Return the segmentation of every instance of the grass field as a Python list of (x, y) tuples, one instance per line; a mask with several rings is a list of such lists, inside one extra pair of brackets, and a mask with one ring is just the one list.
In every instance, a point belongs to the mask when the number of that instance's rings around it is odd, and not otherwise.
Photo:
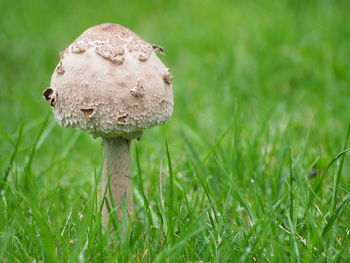
[[(350, 116), (350, 3), (344, 0), (276, 1), (162, 1), (158, 0), (138, 1), (12, 1), (0, 1), (0, 262), (291, 262), (350, 262), (350, 169), (348, 144)], [(102, 232), (100, 206), (97, 196), (103, 156), (101, 139), (94, 139), (87, 133), (58, 126), (41, 94), (50, 83), (50, 77), (58, 61), (58, 51), (63, 49), (90, 25), (112, 21), (129, 27), (149, 42), (165, 47), (166, 55), (161, 57), (175, 77), (174, 84), (175, 108), (171, 121), (162, 127), (153, 128), (145, 132), (142, 140), (132, 143), (134, 214)]]

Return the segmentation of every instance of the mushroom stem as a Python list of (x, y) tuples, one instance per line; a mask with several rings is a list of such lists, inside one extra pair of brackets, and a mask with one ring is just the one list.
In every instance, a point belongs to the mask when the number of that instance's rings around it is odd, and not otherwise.
[[(126, 206), (128, 212), (132, 213), (133, 209), (133, 205), (131, 188), (130, 167), (130, 156), (129, 152), (130, 146), (130, 140), (119, 137), (119, 138), (103, 138), (104, 156), (103, 179), (102, 185), (103, 193), (108, 201), (109, 208), (112, 210), (116, 207), (119, 220), (122, 215), (122, 207)], [(105, 203), (102, 213), (102, 220), (105, 227), (108, 223), (109, 216), (105, 201)], [(113, 201), (109, 198), (113, 196)], [(110, 185), (108, 186), (108, 181)]]

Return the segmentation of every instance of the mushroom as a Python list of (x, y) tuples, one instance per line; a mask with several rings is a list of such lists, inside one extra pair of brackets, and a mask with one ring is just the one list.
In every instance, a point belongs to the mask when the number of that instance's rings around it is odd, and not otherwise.
[[(72, 127), (87, 131), (95, 137), (103, 137), (104, 159), (102, 194), (105, 193), (110, 207), (114, 203), (117, 207), (118, 216), (121, 217), (121, 205), (125, 204), (129, 213), (133, 212), (133, 206), (131, 189), (130, 162), (129, 150), (131, 141), (136, 138), (140, 140), (143, 130), (164, 123), (171, 117), (173, 109), (173, 100), (171, 79), (169, 71), (157, 56), (153, 47), (130, 30), (122, 26), (108, 23), (91, 27), (84, 32), (64, 51), (51, 79), (51, 85), (43, 94), (46, 99), (51, 101), (52, 110), (59, 124), (65, 127)], [(104, 206), (102, 215), (105, 226), (109, 217), (106, 206)], [(113, 195), (113, 200), (108, 199)]]

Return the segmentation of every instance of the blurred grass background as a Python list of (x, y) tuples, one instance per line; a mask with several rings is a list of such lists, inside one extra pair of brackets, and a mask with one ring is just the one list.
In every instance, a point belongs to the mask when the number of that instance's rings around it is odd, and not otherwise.
[[(247, 1), (163, 1), (159, 0), (143, 1), (5, 1), (0, 2), (0, 158), (2, 178), (9, 177), (1, 193), (0, 216), (0, 257), (3, 262), (110, 262), (190, 262), (202, 260), (206, 262), (350, 262), (349, 229), (350, 211), (347, 199), (350, 189), (349, 164), (344, 155), (333, 158), (344, 149), (350, 113), (350, 43), (349, 2), (325, 0)], [(100, 140), (80, 131), (59, 127), (54, 121), (49, 107), (42, 97), (42, 92), (50, 83), (50, 76), (59, 60), (58, 51), (62, 50), (89, 26), (107, 22), (117, 23), (130, 28), (147, 41), (165, 47), (166, 56), (160, 56), (174, 76), (175, 109), (169, 124), (146, 131), (142, 140), (133, 144), (132, 151), (135, 182), (134, 192), (136, 209), (135, 219), (107, 233), (101, 232), (94, 194), (95, 177), (100, 173), (103, 154)], [(174, 176), (170, 176), (165, 141), (167, 142)], [(140, 161), (140, 170), (136, 164), (136, 154)], [(327, 165), (335, 160), (327, 171)]]

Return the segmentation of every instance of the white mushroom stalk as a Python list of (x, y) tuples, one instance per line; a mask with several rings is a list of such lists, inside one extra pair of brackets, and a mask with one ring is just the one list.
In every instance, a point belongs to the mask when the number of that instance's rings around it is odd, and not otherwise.
[[(156, 45), (151, 45), (127, 28), (114, 24), (103, 24), (89, 28), (74, 41), (67, 49), (60, 53), (60, 60), (52, 76), (50, 88), (46, 89), (43, 95), (49, 101), (57, 121), (63, 126), (76, 128), (90, 132), (95, 137), (102, 137), (105, 152), (104, 173), (104, 187), (106, 187), (106, 182), (110, 182), (113, 199), (108, 203), (116, 205), (119, 214), (123, 199), (126, 196), (128, 212), (132, 212), (132, 205), (129, 146), (132, 139), (140, 138), (143, 130), (166, 122), (171, 116), (173, 110), (172, 77), (168, 70), (158, 57), (155, 52), (163, 52), (163, 48)], [(103, 219), (106, 223), (109, 215), (104, 212)], [(111, 195), (107, 192), (107, 198)]]
[[(131, 141), (123, 138), (108, 138), (103, 140), (104, 154), (104, 163), (102, 188), (106, 196), (105, 202), (107, 202), (102, 211), (103, 215), (104, 224), (108, 224), (108, 210), (111, 211), (112, 206), (117, 206), (118, 216), (122, 218), (122, 209), (125, 208), (129, 213), (133, 211), (133, 204), (131, 188), (130, 156), (129, 151)], [(109, 199), (111, 195), (113, 198)]]

